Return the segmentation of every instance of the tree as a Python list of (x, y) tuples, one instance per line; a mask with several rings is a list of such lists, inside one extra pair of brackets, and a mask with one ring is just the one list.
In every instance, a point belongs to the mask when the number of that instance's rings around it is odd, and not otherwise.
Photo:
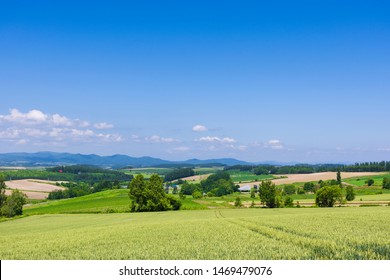
[(186, 182), (183, 183), (181, 187), (181, 191), (180, 192), (186, 195), (192, 195), (192, 194), (195, 190), (199, 190), (201, 189), (201, 185), (199, 184), (194, 184)]
[(139, 174), (130, 182), (129, 187), (129, 196), (131, 200), (131, 204), (130, 208), (131, 212), (163, 211), (170, 210), (177, 210), (174, 206), (178, 203), (174, 197), (168, 195), (164, 192), (163, 183), (163, 179), (159, 175), (155, 174), (152, 175), (149, 180), (144, 180), (143, 176)]
[(284, 188), (284, 193), (287, 195), (295, 194), (296, 192), (296, 187), (294, 185), (290, 184), (291, 185), (285, 185)]
[(374, 180), (371, 178), (370, 178), (364, 182), (367, 183), (368, 186), (372, 186), (374, 184)]
[(316, 205), (320, 207), (333, 207), (336, 201), (342, 202), (342, 195), (341, 188), (338, 186), (326, 186), (317, 190), (316, 195)]
[(351, 201), (355, 199), (355, 194), (354, 190), (352, 186), (348, 185), (346, 189), (346, 199), (347, 201)]
[(315, 184), (311, 182), (306, 182), (303, 187), (304, 191), (307, 192), (314, 192)]
[(5, 181), (4, 183), (4, 178), (2, 174), (0, 174), (0, 210), (1, 208), (4, 204), (6, 202), (6, 198), (7, 198), (5, 194), (6, 186)]
[(383, 189), (390, 189), (390, 178), (385, 177), (384, 179), (383, 177), (383, 181), (382, 185)]
[(341, 178), (341, 173), (339, 169), (337, 172), (337, 178), (336, 179), (338, 184), (341, 185), (341, 181), (342, 183)]
[(211, 192), (213, 195), (218, 196), (222, 196), (224, 195), (233, 193), (236, 189), (233, 182), (230, 177), (230, 174), (226, 172), (217, 172), (217, 173), (209, 176), (206, 180), (202, 180), (201, 183), (201, 187), (203, 192), (206, 193)]
[(242, 207), (242, 204), (241, 199), (238, 195), (235, 200), (235, 204), (234, 202), (235, 207)]
[(192, 194), (193, 198), (198, 199), (202, 198), (203, 197), (202, 193), (198, 190), (195, 190)]
[(182, 178), (189, 177), (195, 175), (194, 170), (190, 168), (178, 168), (180, 169), (176, 169), (166, 174), (164, 180), (167, 182), (176, 180)]
[(256, 175), (268, 175), (269, 173), (269, 172), (265, 167), (259, 166), (260, 167), (255, 167), (252, 172)]
[(290, 196), (286, 196), (284, 202), (284, 206), (287, 207), (293, 207), (293, 200)]
[(251, 198), (255, 198), (256, 197), (255, 190), (254, 188), (251, 188), (250, 192), (250, 196)]
[(26, 202), (26, 195), (18, 190), (13, 190), (11, 195), (6, 198), (6, 200), (1, 209), (1, 214), (7, 217), (13, 217), (17, 215), (22, 215), (23, 211), (23, 206)]
[(275, 202), (276, 196), (276, 186), (270, 181), (262, 181), (259, 187), (259, 193), (260, 199), (263, 204), (265, 203), (266, 206), (270, 208), (275, 208), (276, 206), (276, 200)]

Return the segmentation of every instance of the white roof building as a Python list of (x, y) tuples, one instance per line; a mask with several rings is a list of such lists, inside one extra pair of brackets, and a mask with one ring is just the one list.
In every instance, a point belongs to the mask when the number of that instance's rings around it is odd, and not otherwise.
[(241, 186), (238, 190), (241, 192), (250, 192), (251, 190), (251, 186), (249, 185), (243, 185), (245, 186)]

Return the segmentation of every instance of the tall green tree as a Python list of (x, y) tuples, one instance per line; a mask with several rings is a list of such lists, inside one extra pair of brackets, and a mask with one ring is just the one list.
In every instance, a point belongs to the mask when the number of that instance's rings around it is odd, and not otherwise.
[(386, 177), (383, 179), (382, 185), (383, 189), (390, 189), (390, 178)]
[(270, 181), (262, 181), (259, 187), (259, 195), (261, 202), (270, 208), (275, 208), (276, 206), (276, 186)]
[(355, 194), (354, 190), (352, 186), (348, 185), (346, 189), (346, 199), (347, 201), (351, 201), (355, 199)]
[(338, 169), (336, 179), (338, 184), (341, 185), (342, 181), (340, 169), (339, 171)]
[(306, 182), (303, 187), (304, 191), (307, 192), (314, 192), (315, 184), (312, 182)]
[(337, 201), (341, 202), (342, 200), (342, 195), (341, 188), (338, 186), (326, 186), (317, 190), (316, 195), (315, 201), (317, 206), (322, 207), (333, 207), (334, 205)]
[(139, 174), (130, 182), (129, 187), (129, 196), (131, 200), (130, 208), (131, 212), (142, 212), (155, 211), (178, 210), (181, 203), (177, 199), (172, 196), (167, 195), (164, 190), (163, 183), (163, 179), (159, 175), (155, 174), (152, 175), (149, 180), (145, 180), (143, 176)]
[(0, 174), (0, 210), (1, 208), (4, 204), (6, 202), (6, 198), (7, 198), (5, 194), (6, 186), (5, 181), (4, 183), (4, 178), (2, 174)]
[(23, 206), (26, 202), (26, 195), (18, 190), (13, 190), (11, 195), (7, 197), (6, 201), (5, 202), (1, 208), (1, 214), (7, 217), (13, 217), (17, 215), (22, 215), (23, 211)]

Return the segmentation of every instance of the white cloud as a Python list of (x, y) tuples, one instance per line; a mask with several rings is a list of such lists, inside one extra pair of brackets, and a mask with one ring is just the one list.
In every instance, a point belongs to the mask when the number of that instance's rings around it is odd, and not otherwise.
[(195, 125), (192, 129), (192, 131), (197, 132), (201, 132), (208, 131), (208, 128), (206, 126), (198, 124), (199, 125)]
[(132, 140), (130, 141), (137, 142), (142, 142), (141, 138), (140, 137), (140, 136), (134, 134), (132, 135), (131, 135), (130, 139)]
[(278, 150), (283, 149), (284, 149), (284, 147), (281, 141), (276, 139), (271, 139), (273, 140), (270, 140), (265, 143), (265, 147)]
[(71, 126), (72, 125), (72, 121), (66, 117), (62, 116), (58, 114), (55, 114), (51, 116), (52, 123), (55, 125), (67, 126)]
[(248, 147), (245, 145), (241, 145), (237, 147), (238, 150), (243, 151), (247, 150)]
[(222, 143), (234, 143), (237, 141), (235, 139), (227, 137), (223, 138), (221, 140)]
[(64, 146), (70, 143), (85, 142), (116, 142), (123, 141), (122, 135), (114, 134), (97, 133), (94, 128), (107, 130), (113, 128), (113, 125), (103, 122), (95, 124), (93, 129), (88, 121), (77, 119), (71, 119), (65, 116), (58, 114), (47, 114), (41, 111), (35, 109), (31, 110), (26, 113), (21, 112), (17, 109), (11, 109), (8, 115), (0, 115), (0, 124), (2, 128), (0, 131), (0, 138), (4, 141), (11, 141), (19, 145), (29, 143), (33, 145), (50, 145), (53, 143)]
[(25, 128), (24, 130), (24, 134), (30, 137), (40, 137), (45, 136), (47, 135), (47, 131), (41, 130), (42, 129), (30, 128)]
[(38, 110), (32, 110), (26, 113), (21, 113), (19, 110), (15, 109), (11, 109), (9, 114), (7, 115), (0, 115), (0, 120), (17, 123), (29, 124), (34, 123), (41, 123), (47, 121), (48, 117), (48, 116)]
[(120, 142), (124, 141), (123, 137), (117, 134), (105, 134), (99, 133), (97, 136), (107, 142)]
[(169, 143), (180, 142), (180, 140), (172, 138), (167, 138), (156, 135), (154, 135), (150, 137), (146, 137), (145, 140), (149, 142), (160, 143)]
[(18, 138), (20, 135), (20, 131), (18, 129), (14, 128), (7, 128), (6, 130), (0, 131), (0, 139), (11, 139)]
[(17, 141), (16, 144), (17, 145), (24, 145), (28, 143), (28, 140), (26, 139), (21, 139)]
[(180, 146), (182, 147), (177, 147), (173, 149), (173, 150), (181, 152), (185, 152), (191, 150), (191, 148), (186, 146)]
[(194, 141), (203, 142), (212, 142), (229, 143), (234, 143), (237, 141), (234, 139), (229, 137), (219, 138), (221, 137), (211, 136), (205, 136), (207, 137), (202, 137)]
[(96, 123), (94, 126), (95, 128), (100, 130), (111, 129), (114, 127), (113, 125), (105, 122), (100, 122), (102, 123)]
[(94, 136), (95, 133), (91, 130), (87, 129), (88, 130), (72, 129), (71, 130), (71, 135), (78, 137), (89, 136)]

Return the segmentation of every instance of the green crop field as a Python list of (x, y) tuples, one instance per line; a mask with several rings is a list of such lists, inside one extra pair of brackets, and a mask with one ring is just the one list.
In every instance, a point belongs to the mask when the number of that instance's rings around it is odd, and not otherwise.
[(118, 212), (122, 212), (129, 211), (130, 200), (128, 194), (129, 190), (125, 189), (120, 190), (109, 190), (88, 195), (74, 198), (54, 201), (50, 201), (25, 207), (23, 213), (27, 215), (44, 214), (69, 213), (95, 213)]
[(338, 207), (327, 209), (311, 208), (289, 209), (231, 209), (200, 211), (158, 212), (150, 213), (37, 215), (0, 223), (0, 259), (169, 259), (336, 259), (390, 259), (390, 242), (388, 236), (390, 229), (389, 217), (390, 207), (352, 208)]

